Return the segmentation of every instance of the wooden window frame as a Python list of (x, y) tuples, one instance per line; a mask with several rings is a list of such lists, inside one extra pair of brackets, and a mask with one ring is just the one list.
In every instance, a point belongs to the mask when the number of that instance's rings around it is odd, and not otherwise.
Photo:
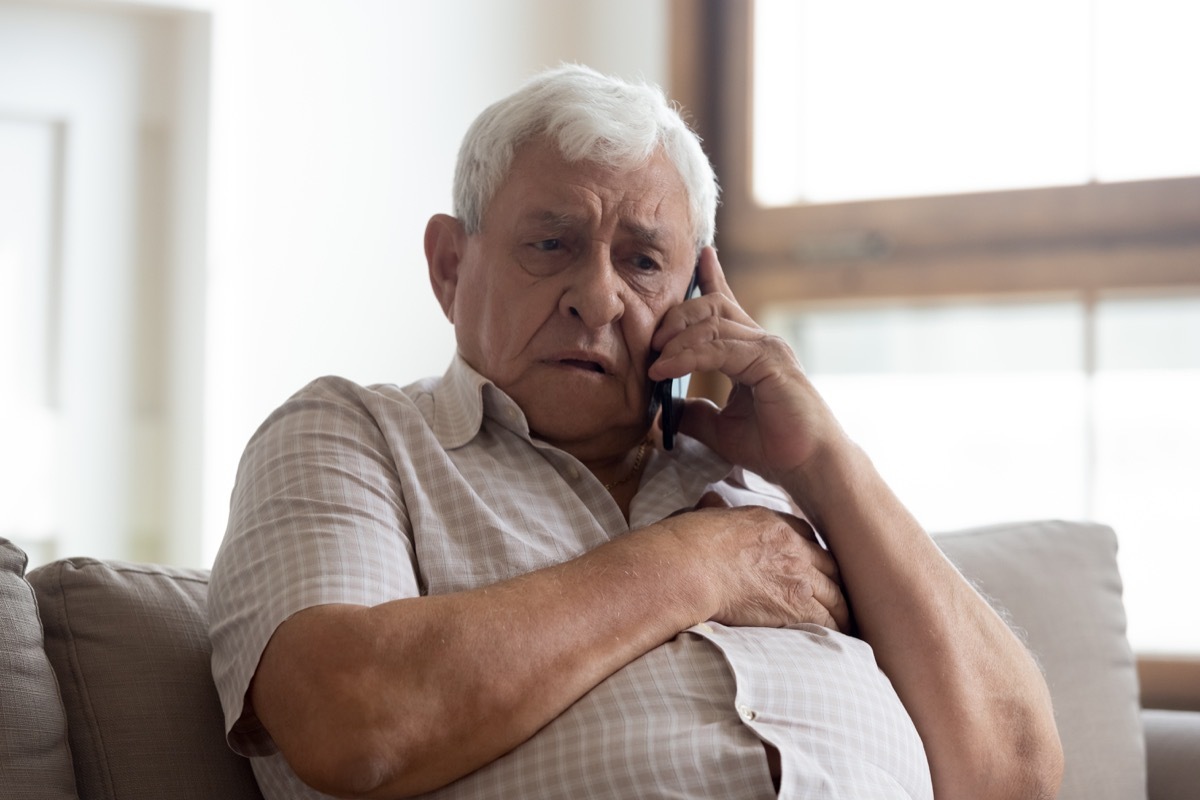
[(1109, 289), (1200, 287), (1200, 177), (1196, 177), (768, 208), (756, 204), (751, 192), (752, 44), (753, 0), (672, 0), (671, 89), (704, 140), (723, 186), (717, 242), (733, 291), (751, 314), (759, 314), (768, 303), (882, 299), (916, 300), (960, 296), (984, 297), (1076, 292), (1088, 297)]

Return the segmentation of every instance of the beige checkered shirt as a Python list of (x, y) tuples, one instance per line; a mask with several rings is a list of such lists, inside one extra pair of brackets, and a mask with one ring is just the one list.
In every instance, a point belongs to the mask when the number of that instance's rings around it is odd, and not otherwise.
[[(300, 609), (324, 603), (380, 604), (397, 598), (472, 589), (571, 558), (627, 531), (694, 505), (707, 489), (717, 490), (734, 505), (754, 503), (785, 509), (791, 504), (778, 489), (729, 465), (695, 441), (682, 436), (673, 451), (652, 454), (628, 520), (598, 480), (576, 459), (531, 437), (521, 408), (458, 358), (444, 376), (405, 387), (362, 387), (334, 377), (317, 380), (291, 398), (266, 421), (248, 444), (234, 488), (228, 532), (213, 569), (210, 593), (214, 675), (223, 703), (230, 746), (249, 757), (267, 800), (323, 797), (298, 779), (251, 713), (243, 713), (246, 691), (264, 647), (278, 625)], [(732, 628), (712, 623), (694, 627), (612, 675), (512, 753), (428, 796), (440, 798), (762, 798), (776, 797), (761, 741), (773, 743), (782, 755), (781, 798), (932, 798), (928, 765), (916, 730), (866, 643), (811, 624), (786, 629)]]

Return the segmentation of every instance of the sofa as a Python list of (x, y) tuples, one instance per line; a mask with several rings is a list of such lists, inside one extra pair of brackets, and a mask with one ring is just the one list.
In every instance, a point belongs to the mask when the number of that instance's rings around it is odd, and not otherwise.
[[(26, 555), (9, 541), (0, 538), (0, 800), (260, 799), (249, 763), (225, 747), (220, 708), (210, 674), (206, 621), (207, 571), (86, 558), (62, 559), (28, 572)], [(1091, 523), (1045, 521), (980, 528), (937, 536), (940, 547), (1024, 637), (1042, 665), (1050, 686), (1066, 757), (1065, 778), (1059, 797), (1065, 800), (1197, 800), (1200, 796), (1200, 711), (1141, 710), (1134, 657), (1127, 643), (1114, 531)]]

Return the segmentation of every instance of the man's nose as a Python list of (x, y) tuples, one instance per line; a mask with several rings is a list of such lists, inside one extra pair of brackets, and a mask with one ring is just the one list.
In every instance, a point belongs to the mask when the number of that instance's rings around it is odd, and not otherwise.
[(560, 312), (569, 316), (577, 317), (590, 329), (597, 329), (616, 322), (623, 315), (624, 305), (622, 294), (624, 285), (606, 250), (590, 254), (588, 258), (580, 260), (568, 273), (568, 283), (560, 301)]

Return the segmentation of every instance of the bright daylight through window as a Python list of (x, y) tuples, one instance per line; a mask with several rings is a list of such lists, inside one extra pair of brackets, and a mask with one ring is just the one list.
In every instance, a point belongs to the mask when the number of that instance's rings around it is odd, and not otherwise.
[(759, 201), (768, 205), (968, 192), (1200, 174), (1200, 102), (1196, 102), (1196, 76), (1200, 74), (1200, 4), (1187, 0), (1015, 0), (988, 4), (940, 0), (830, 2), (826, 0), (755, 0), (754, 191)]
[(1200, 519), (1195, 500), (1200, 480), (1200, 424), (1200, 297), (1181, 298), (1105, 297), (1092, 308), (1070, 301), (805, 309), (800, 313), (777, 309), (765, 323), (787, 337), (850, 433), (872, 454), (880, 469), (926, 526), (937, 531), (1010, 520), (1045, 518), (1098, 519), (1121, 533), (1121, 561), (1132, 645), (1142, 651), (1200, 651), (1200, 632), (1178, 622), (1183, 608), (1197, 608), (1192, 571), (1200, 556)]
[[(792, 342), (818, 386), (924, 523), (933, 530), (1040, 517), (1092, 518), (1118, 530), (1131, 644), (1141, 652), (1200, 652), (1200, 628), (1195, 623), (1200, 593), (1191, 571), (1200, 557), (1200, 285), (1195, 289), (1068, 291), (1050, 296), (780, 302), (765, 322)], [(855, 2), (757, 0), (755, 7), (753, 194), (763, 207), (1200, 175), (1200, 104), (1194, 100), (1200, 67), (1200, 4), (1181, 0), (1020, 0), (989, 4), (934, 0)]]

